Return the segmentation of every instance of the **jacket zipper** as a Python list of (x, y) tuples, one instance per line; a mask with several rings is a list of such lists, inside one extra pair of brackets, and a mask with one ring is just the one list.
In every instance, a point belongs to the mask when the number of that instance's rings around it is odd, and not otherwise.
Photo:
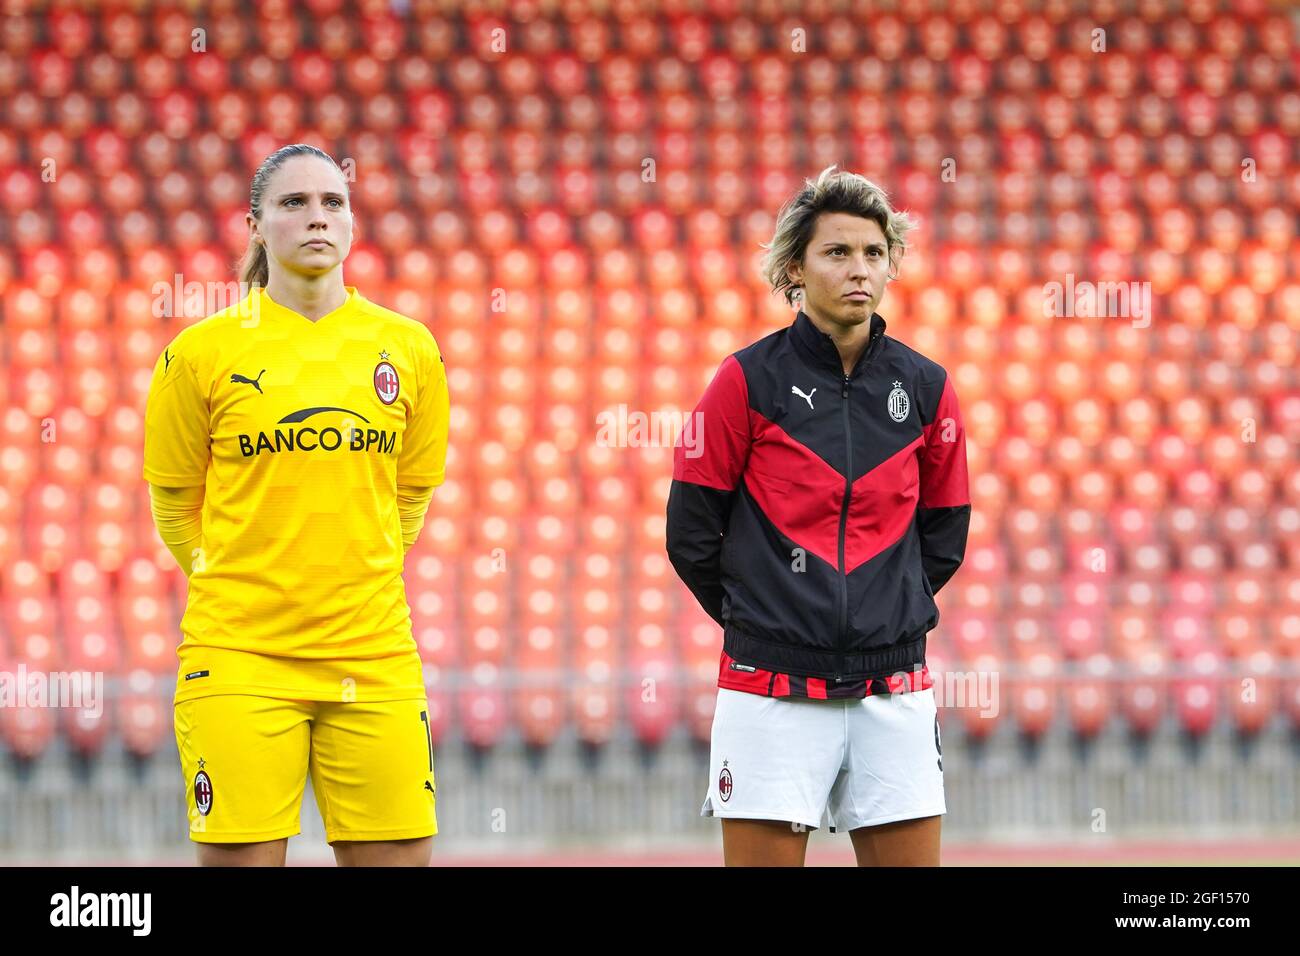
[[(845, 556), (847, 519), (852, 487), (852, 443), (849, 392), (851, 377), (847, 374), (843, 377), (841, 394), (846, 454), (845, 490), (843, 496), (839, 526), (838, 552), (841, 590), (840, 615), (836, 649), (837, 660), (834, 681), (840, 681), (844, 672), (845, 646), (847, 637), (848, 595), (846, 560)], [(862, 369), (864, 374), (873, 359), (876, 342), (874, 338), (867, 345), (867, 356)]]
[(844, 646), (847, 630), (847, 579), (845, 553), (847, 516), (851, 493), (852, 457), (851, 424), (848, 399), (849, 395), (850, 379), (849, 375), (845, 375), (842, 382), (842, 416), (844, 427), (846, 454), (846, 463), (845, 486), (839, 524), (838, 551), (841, 591), (839, 623), (836, 646), (837, 656), (836, 670), (834, 680), (838, 682), (843, 671), (844, 657)]

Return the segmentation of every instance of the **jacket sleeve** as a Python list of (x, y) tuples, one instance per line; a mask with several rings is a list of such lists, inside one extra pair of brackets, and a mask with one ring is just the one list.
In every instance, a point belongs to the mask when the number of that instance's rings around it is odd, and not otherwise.
[(933, 592), (937, 594), (964, 560), (971, 510), (964, 427), (950, 377), (946, 375), (935, 413), (925, 430), (925, 444), (920, 458), (919, 497), (917, 518), (923, 566)]
[(722, 544), (736, 490), (748, 459), (751, 439), (747, 388), (743, 370), (734, 356), (726, 358), (682, 430), (675, 447), (673, 477), (667, 505), (667, 552), (673, 567), (707, 613), (722, 626), (724, 593), (721, 577)]

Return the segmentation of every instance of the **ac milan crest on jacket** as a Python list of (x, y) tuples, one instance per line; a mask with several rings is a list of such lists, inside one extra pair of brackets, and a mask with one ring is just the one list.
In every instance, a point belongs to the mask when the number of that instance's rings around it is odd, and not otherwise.
[(941, 366), (885, 334), (885, 319), (872, 314), (868, 346), (847, 377), (835, 344), (801, 310), (792, 324), (727, 357), (689, 420), (696, 431), (677, 443), (667, 517), (667, 550), (674, 567), (707, 612), (725, 629), (720, 685), (772, 696), (848, 697), (931, 686), (924, 666), (926, 635), (939, 621), (934, 597), (964, 559), (970, 512), (964, 429), (950, 378)]

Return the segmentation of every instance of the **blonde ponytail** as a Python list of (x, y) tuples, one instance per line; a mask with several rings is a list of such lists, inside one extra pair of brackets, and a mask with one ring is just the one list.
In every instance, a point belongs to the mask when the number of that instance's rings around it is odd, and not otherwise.
[(250, 237), (249, 244), (237, 267), (240, 282), (244, 288), (253, 289), (266, 286), (269, 274), (269, 269), (266, 249), (264, 244)]

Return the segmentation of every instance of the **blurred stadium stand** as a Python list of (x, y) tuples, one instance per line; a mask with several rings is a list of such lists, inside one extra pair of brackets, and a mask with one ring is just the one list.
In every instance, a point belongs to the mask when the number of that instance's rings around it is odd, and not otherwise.
[[(721, 637), (668, 566), (662, 537), (672, 449), (603, 447), (594, 439), (602, 410), (689, 411), (723, 357), (792, 318), (756, 270), (779, 206), (805, 178), (834, 161), (879, 181), (922, 225), (882, 308), (893, 333), (950, 369), (967, 419), (974, 511), (966, 565), (939, 597), (943, 621), (930, 638), (932, 670), (999, 675), (998, 718), (968, 706), (944, 710), (950, 833), (1080, 830), (1105, 806), (1115, 828), (1295, 826), (1300, 705), (1300, 243), (1300, 52), (1295, 11), (1259, 2), (908, 2), (868, 17), (859, 3), (667, 4), (616, 2), (598, 16), (581, 3), (444, 17), (441, 2), (229, 2), (192, 14), (181, 4), (40, 4), (5, 20), (0, 49), (0, 285), (4, 348), (0, 358), (0, 665), (104, 671), (112, 693), (102, 721), (51, 711), (0, 711), (0, 851), (182, 846), (185, 828), (169, 709), (185, 581), (155, 534), (140, 473), (143, 405), (152, 363), (170, 337), (207, 310), (156, 316), (154, 283), (229, 282), (246, 240), (247, 183), (257, 163), (282, 143), (312, 141), (355, 168), (352, 198), (362, 237), (345, 266), (347, 284), (431, 327), (446, 358), (453, 404), (448, 472), (405, 573), (438, 736), (441, 827), (451, 842), (493, 833), (487, 807), (512, 808), (512, 834), (711, 833), (716, 823), (698, 820)], [(1044, 316), (1044, 285), (1074, 281), (1151, 283), (1153, 318)]]

